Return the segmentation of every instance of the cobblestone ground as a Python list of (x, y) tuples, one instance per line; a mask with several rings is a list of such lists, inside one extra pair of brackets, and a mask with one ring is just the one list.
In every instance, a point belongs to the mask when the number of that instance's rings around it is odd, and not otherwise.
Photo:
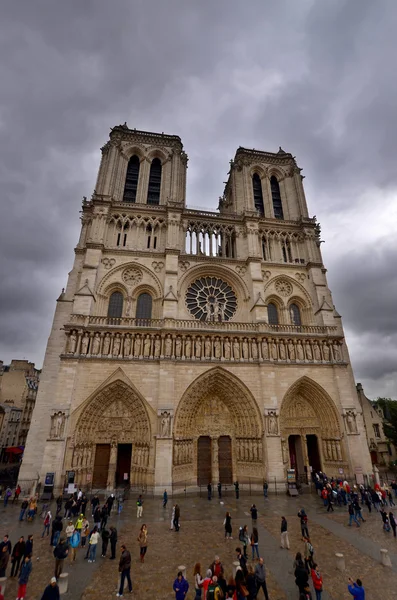
[[(309, 515), (309, 527), (316, 558), (324, 577), (324, 589), (323, 600), (343, 600), (351, 597), (347, 590), (347, 576), (360, 577), (364, 582), (367, 600), (395, 600), (397, 596), (397, 541), (382, 531), (381, 519), (377, 513), (372, 513), (361, 528), (347, 527), (348, 521), (344, 507), (333, 514), (327, 514), (316, 496), (304, 496), (296, 499), (273, 495), (268, 501), (258, 497), (242, 497), (237, 501), (231, 497), (225, 498), (223, 505), (216, 498), (210, 502), (203, 498), (176, 498), (181, 508), (181, 528), (179, 534), (170, 530), (171, 499), (166, 509), (162, 508), (160, 499), (145, 500), (143, 520), (137, 522), (133, 498), (127, 503), (121, 517), (112, 514), (109, 524), (114, 524), (119, 531), (118, 556), (120, 543), (125, 542), (132, 553), (132, 576), (134, 591), (132, 597), (141, 600), (169, 600), (174, 597), (171, 586), (180, 565), (186, 565), (189, 584), (193, 581), (192, 573), (194, 562), (200, 561), (204, 571), (212, 561), (215, 554), (219, 554), (224, 565), (227, 577), (231, 575), (238, 535), (238, 526), (246, 523), (252, 529), (249, 508), (254, 501), (259, 509), (259, 548), (267, 566), (269, 596), (271, 600), (297, 599), (298, 595), (294, 581), (292, 562), (297, 551), (303, 551), (297, 512), (302, 504)], [(102, 557), (98, 546), (96, 564), (89, 564), (84, 559), (84, 551), (80, 548), (76, 564), (70, 565), (66, 560), (64, 570), (70, 573), (69, 592), (63, 597), (73, 600), (109, 600), (115, 597), (118, 579), (117, 562)], [(9, 533), (13, 544), (20, 535), (35, 534), (33, 570), (28, 587), (27, 600), (40, 600), (44, 588), (53, 574), (54, 560), (48, 539), (41, 540), (41, 521), (38, 517), (35, 523), (18, 523), (18, 507), (0, 508), (1, 534)], [(148, 552), (144, 564), (140, 564), (137, 536), (141, 522), (148, 524), (149, 534)], [(291, 551), (279, 549), (279, 528), (281, 514), (288, 518)], [(226, 542), (223, 536), (223, 520), (226, 509), (232, 513), (234, 541)], [(392, 557), (393, 569), (386, 569), (379, 564), (379, 548), (387, 548)], [(339, 574), (335, 568), (334, 552), (342, 552), (346, 560), (346, 574)], [(8, 579), (6, 600), (16, 598), (17, 581)], [(187, 598), (194, 599), (192, 586)]]

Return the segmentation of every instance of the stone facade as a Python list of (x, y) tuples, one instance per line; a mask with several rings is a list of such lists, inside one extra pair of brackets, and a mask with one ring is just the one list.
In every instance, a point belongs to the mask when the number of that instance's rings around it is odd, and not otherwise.
[(309, 217), (299, 168), (291, 154), (262, 152), (240, 148), (231, 162), (228, 180), (216, 213), (187, 209), (185, 199), (187, 158), (179, 137), (131, 130), (125, 125), (113, 128), (105, 147), (92, 200), (83, 199), (81, 234), (67, 286), (58, 299), (53, 326), (47, 348), (37, 405), (20, 474), (21, 481), (30, 481), (33, 473), (55, 472), (57, 487), (64, 484), (67, 472), (73, 472), (77, 485), (112, 488), (123, 482), (160, 489), (172, 485), (194, 486), (214, 482), (285, 480), (287, 468), (294, 466), (304, 478), (311, 468), (320, 468), (331, 474), (369, 473), (371, 463), (340, 316), (335, 312), (320, 251), (320, 225)]

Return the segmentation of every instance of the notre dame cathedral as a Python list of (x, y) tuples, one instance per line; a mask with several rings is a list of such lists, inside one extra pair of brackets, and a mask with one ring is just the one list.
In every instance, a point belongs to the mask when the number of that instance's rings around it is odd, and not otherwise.
[(56, 489), (72, 482), (84, 488), (111, 489), (127, 483), (160, 491), (169, 486), (192, 488), (213, 483), (285, 481), (287, 469), (293, 468), (300, 476), (309, 478), (311, 469), (358, 478), (372, 471), (371, 463), (341, 319), (333, 304), (320, 251), (320, 227), (308, 213), (301, 173), (293, 156), (280, 148), (276, 153), (238, 147), (216, 212), (192, 210), (186, 207), (187, 156), (179, 136), (131, 130), (125, 125), (114, 127), (105, 146), (92, 199), (83, 198), (81, 232), (67, 286), (58, 298), (33, 419), (20, 472), (20, 483), (26, 485), (39, 474), (43, 483), (47, 473), (54, 473)]

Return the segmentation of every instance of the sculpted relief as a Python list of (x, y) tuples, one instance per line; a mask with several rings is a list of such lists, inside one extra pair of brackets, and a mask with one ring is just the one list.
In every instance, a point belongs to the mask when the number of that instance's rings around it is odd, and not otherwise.
[(66, 416), (65, 412), (57, 411), (51, 417), (50, 439), (63, 439), (66, 420)]

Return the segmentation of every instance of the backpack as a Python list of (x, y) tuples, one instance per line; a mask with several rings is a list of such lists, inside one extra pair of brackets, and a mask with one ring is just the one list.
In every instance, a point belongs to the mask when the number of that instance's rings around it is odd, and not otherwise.
[(79, 546), (80, 542), (80, 535), (79, 531), (75, 530), (72, 535), (70, 540), (70, 544), (72, 548), (76, 548)]
[(217, 584), (213, 584), (211, 583), (208, 587), (207, 589), (206, 600), (215, 600), (215, 592), (218, 587), (218, 591), (220, 590), (219, 586)]
[(243, 542), (243, 544), (245, 540), (244, 537), (244, 531), (242, 527), (240, 527), (239, 532), (239, 541)]
[(310, 542), (308, 545), (309, 552), (312, 557), (314, 553), (314, 549), (312, 545), (311, 544)]

